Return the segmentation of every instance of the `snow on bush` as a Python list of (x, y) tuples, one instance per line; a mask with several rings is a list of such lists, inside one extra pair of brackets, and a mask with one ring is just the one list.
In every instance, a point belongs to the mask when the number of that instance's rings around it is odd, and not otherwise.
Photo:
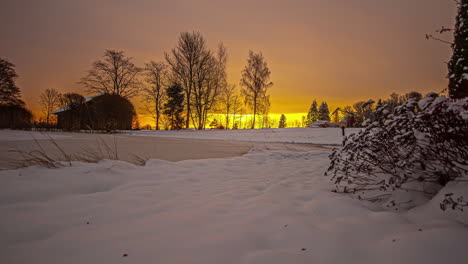
[[(351, 193), (359, 199), (382, 202), (388, 206), (411, 207), (433, 197), (444, 186), (451, 181), (467, 180), (468, 166), (468, 98), (453, 100), (430, 94), (422, 100), (409, 99), (405, 104), (397, 107), (392, 114), (384, 106), (377, 109), (377, 120), (371, 123), (363, 130), (346, 138), (343, 149), (337, 149), (330, 155), (331, 163), (326, 174), (331, 174), (336, 187), (336, 192)], [(465, 203), (462, 197), (455, 198), (449, 195), (440, 208), (458, 208)]]

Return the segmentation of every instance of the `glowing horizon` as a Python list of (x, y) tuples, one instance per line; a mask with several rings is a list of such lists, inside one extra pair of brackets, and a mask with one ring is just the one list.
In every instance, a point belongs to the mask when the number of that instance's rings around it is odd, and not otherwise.
[[(262, 52), (272, 73), (271, 78), (275, 85), (270, 89), (271, 101), (271, 113), (280, 114), (306, 113), (314, 99), (327, 102), (331, 112), (338, 106), (351, 105), (355, 102), (388, 97), (393, 91), (402, 94), (412, 91), (424, 93), (431, 91), (439, 92), (446, 87), (446, 67), (444, 63), (450, 56), (450, 47), (441, 43), (426, 40), (423, 34), (432, 32), (442, 25), (452, 27), (455, 15), (455, 4), (445, 0), (345, 1), (315, 1), (297, 0), (286, 3), (282, 1), (216, 1), (212, 0), (192, 1), (158, 1), (140, 0), (132, 2), (98, 1), (63, 1), (51, 0), (37, 1), (8, 1), (0, 11), (0, 18), (5, 26), (0, 29), (3, 39), (0, 43), (1, 57), (13, 62), (20, 77), (17, 82), (29, 107), (36, 113), (40, 110), (38, 103), (38, 94), (49, 87), (64, 92), (76, 92), (88, 96), (77, 83), (94, 62), (102, 56), (105, 49), (123, 50), (139, 67), (150, 60), (163, 61), (165, 53), (174, 47), (180, 32), (196, 30), (202, 33), (210, 47), (214, 48), (218, 42), (223, 42), (229, 51), (228, 72), (229, 82), (238, 86), (241, 72), (245, 64), (249, 50)], [(137, 99), (132, 101), (140, 115), (140, 103)]]

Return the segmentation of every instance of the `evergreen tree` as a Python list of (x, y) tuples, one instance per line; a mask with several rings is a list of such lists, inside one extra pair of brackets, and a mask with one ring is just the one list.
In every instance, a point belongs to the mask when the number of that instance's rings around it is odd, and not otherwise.
[(319, 113), (319, 120), (323, 120), (330, 121), (329, 110), (328, 106), (326, 102), (322, 102), (322, 103), (318, 111)]
[(448, 86), (449, 96), (452, 98), (463, 98), (468, 96), (468, 0), (459, 0), (458, 12), (454, 32), (454, 41), (452, 45), (453, 54), (451, 59), (448, 64), (448, 74), (449, 82)]
[(182, 128), (183, 123), (183, 119), (181, 115), (183, 110), (184, 98), (183, 89), (180, 85), (176, 84), (168, 87), (166, 90), (167, 98), (168, 96), (167, 103), (164, 105), (165, 109), (164, 114), (166, 114), (170, 121), (170, 128), (174, 130), (174, 129), (178, 129)]
[(21, 96), (20, 89), (15, 85), (15, 80), (18, 76), (14, 68), (16, 66), (7, 60), (0, 58), (0, 104), (10, 106), (23, 106), (24, 102), (21, 100)]
[(286, 118), (284, 114), (282, 114), (280, 118), (279, 124), (279, 128), (286, 128), (287, 124), (286, 122)]
[(376, 121), (383, 122), (383, 112), (385, 107), (384, 106), (381, 99), (379, 99), (376, 106), (374, 114), (375, 116)]
[(311, 125), (314, 122), (318, 120), (319, 120), (319, 115), (318, 106), (316, 101), (315, 99), (312, 103), (307, 116), (306, 125), (307, 127)]

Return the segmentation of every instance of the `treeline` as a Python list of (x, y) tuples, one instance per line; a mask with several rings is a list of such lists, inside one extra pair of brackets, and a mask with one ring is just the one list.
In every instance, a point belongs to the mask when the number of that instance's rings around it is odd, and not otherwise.
[[(241, 89), (237, 89), (235, 84), (229, 83), (226, 72), (228, 57), (227, 48), (221, 43), (213, 50), (208, 48), (205, 38), (198, 32), (184, 32), (179, 35), (176, 46), (168, 52), (164, 53), (164, 61), (150, 61), (142, 67), (135, 65), (133, 58), (125, 55), (123, 51), (106, 50), (102, 59), (95, 61), (85, 75), (78, 83), (84, 87), (84, 92), (94, 95), (115, 95), (127, 100), (137, 97), (142, 101), (144, 113), (154, 119), (155, 129), (172, 129), (191, 128), (202, 129), (215, 121), (215, 128), (236, 128), (245, 127), (252, 128), (269, 126), (268, 114), (270, 107), (270, 98), (267, 90), (274, 84), (270, 81), (271, 72), (261, 52), (257, 53), (250, 51), (239, 83)], [(39, 101), (44, 115), (35, 122), (35, 126), (49, 128), (57, 127), (57, 123), (70, 123), (70, 129), (87, 129), (89, 116), (77, 110), (76, 104), (86, 106), (87, 102), (81, 102), (86, 99), (81, 94), (73, 93), (62, 94), (54, 89), (46, 89), (40, 95)], [(52, 114), (56, 109), (69, 107), (73, 106), (75, 114)], [(207, 120), (215, 113), (222, 113), (225, 120)], [(13, 91), (11, 87), (6, 87), (2, 84), (1, 93), (10, 96), (4, 90)], [(25, 123), (31, 124), (32, 112), (26, 111), (29, 115)], [(140, 127), (136, 114), (133, 122), (135, 127)], [(16, 115), (20, 115), (20, 111), (12, 110)], [(12, 127), (16, 125), (7, 124), (3, 127)], [(242, 124), (246, 116), (251, 117)], [(16, 72), (10, 79), (17, 78)], [(17, 106), (25, 106), (22, 101)], [(2, 72), (2, 78), (8, 75)], [(63, 122), (58, 121), (63, 118)]]
[(362, 127), (373, 121), (378, 117), (377, 111), (382, 105), (387, 105), (387, 111), (392, 112), (397, 107), (405, 103), (408, 99), (413, 98), (418, 101), (422, 98), (422, 94), (418, 92), (410, 92), (405, 94), (392, 93), (387, 99), (380, 99), (376, 102), (370, 98), (368, 101), (361, 101), (355, 102), (352, 106), (338, 107), (331, 113), (330, 113), (327, 102), (322, 102), (319, 107), (316, 100), (313, 101), (307, 115), (305, 118), (304, 126), (309, 126), (316, 121), (329, 121), (333, 123), (338, 123), (343, 121), (347, 122), (347, 126), (358, 127)]
[[(270, 71), (262, 54), (250, 51), (240, 82), (241, 90), (237, 90), (235, 84), (229, 84), (226, 71), (227, 67), (228, 55), (226, 48), (221, 42), (214, 51), (209, 49), (203, 36), (198, 32), (184, 32), (179, 35), (177, 44), (171, 51), (164, 54), (164, 61), (150, 61), (140, 68), (134, 64), (131, 57), (127, 57), (122, 51), (106, 50), (103, 60), (96, 61), (86, 75), (80, 82), (89, 93), (107, 94), (117, 94), (125, 98), (132, 98), (138, 95), (141, 100), (144, 113), (154, 120), (155, 129), (175, 129), (188, 128), (205, 129), (208, 124), (213, 124), (214, 120), (207, 120), (214, 113), (225, 113), (225, 120), (215, 121), (215, 128), (234, 128), (239, 127), (239, 123), (235, 120), (236, 115), (245, 115), (246, 107), (252, 111), (252, 119), (249, 124), (250, 128), (256, 128), (260, 123), (257, 116), (267, 115), (270, 104), (268, 90), (273, 85), (270, 81)], [(134, 127), (139, 127), (138, 121)]]
[[(208, 123), (211, 128), (239, 128), (247, 107), (253, 115), (249, 124), (249, 128), (263, 127), (270, 107), (268, 90), (273, 84), (270, 80), (270, 71), (262, 54), (250, 51), (246, 65), (242, 71), (242, 76), (240, 82), (241, 89), (238, 91), (235, 84), (228, 83), (226, 70), (228, 58), (227, 50), (221, 42), (215, 50), (210, 50), (207, 46), (204, 37), (198, 32), (185, 32), (180, 35), (176, 46), (169, 53), (165, 53), (165, 62), (148, 62), (142, 70), (144, 88), (141, 91), (145, 113), (154, 119), (156, 129), (176, 129), (193, 127), (197, 129), (205, 129)], [(208, 120), (208, 117), (215, 113), (223, 113), (226, 120)]]

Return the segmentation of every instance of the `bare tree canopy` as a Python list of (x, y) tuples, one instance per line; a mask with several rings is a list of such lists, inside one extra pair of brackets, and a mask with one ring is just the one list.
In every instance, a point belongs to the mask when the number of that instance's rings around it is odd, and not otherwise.
[(142, 91), (142, 97), (145, 109), (145, 110), (155, 121), (155, 129), (158, 130), (160, 129), (160, 119), (162, 115), (165, 101), (166, 101), (166, 97), (165, 88), (168, 84), (168, 78), (167, 65), (162, 62), (156, 62), (152, 61), (145, 65), (145, 80), (147, 84)]
[[(256, 116), (262, 107), (263, 103), (270, 102), (267, 98), (267, 91), (273, 84), (270, 80), (270, 75), (271, 73), (263, 56), (261, 53), (256, 54), (249, 50), (249, 57), (246, 65), (242, 72), (242, 76), (240, 81), (240, 85), (245, 88), (240, 91), (245, 97), (245, 103), (251, 107), (253, 111), (253, 119), (251, 127), (253, 129), (255, 128), (255, 124)], [(262, 108), (266, 108), (266, 106)]]
[(126, 98), (130, 98), (138, 94), (140, 84), (138, 77), (142, 70), (134, 65), (131, 57), (126, 57), (123, 51), (106, 50), (103, 57), (105, 59), (94, 62), (91, 69), (90, 69), (85, 77), (83, 77), (79, 83), (83, 84), (89, 92), (96, 93), (101, 93), (116, 94)]
[(21, 100), (21, 96), (20, 89), (15, 85), (15, 80), (18, 76), (14, 68), (16, 66), (7, 60), (0, 58), (0, 104), (5, 105), (19, 105), (23, 106), (24, 102)]
[(192, 94), (195, 87), (200, 80), (202, 74), (211, 58), (211, 53), (206, 46), (205, 40), (199, 32), (184, 32), (180, 34), (178, 41), (177, 46), (171, 50), (170, 54), (166, 53), (165, 56), (167, 62), (172, 72), (174, 80), (174, 83), (179, 83), (183, 88), (185, 95), (185, 105), (187, 113), (185, 123), (185, 127), (188, 128), (190, 124)]
[(61, 95), (57, 90), (53, 89), (47, 89), (41, 93), (40, 96), (39, 102), (42, 107), (42, 109), (46, 115), (46, 124), (49, 125), (50, 123), (50, 113), (57, 108), (61, 107), (60, 106), (61, 99)]
[(227, 85), (227, 76), (226, 72), (227, 56), (227, 51), (223, 44), (219, 44), (218, 49), (216, 54), (205, 57), (206, 61), (200, 63), (200, 68), (197, 72), (196, 84), (194, 87), (194, 91), (192, 100), (192, 104), (195, 108), (195, 116), (196, 124), (198, 129), (203, 129), (207, 121), (208, 114), (213, 108), (217, 101), (222, 89), (224, 89)]
[(222, 88), (221, 90), (219, 103), (220, 102), (222, 109), (225, 115), (226, 120), (226, 129), (229, 129), (230, 117), (230, 115), (233, 113), (234, 107), (235, 102), (236, 104), (237, 96), (235, 95), (236, 91), (236, 86), (234, 85), (226, 85), (223, 90)]

